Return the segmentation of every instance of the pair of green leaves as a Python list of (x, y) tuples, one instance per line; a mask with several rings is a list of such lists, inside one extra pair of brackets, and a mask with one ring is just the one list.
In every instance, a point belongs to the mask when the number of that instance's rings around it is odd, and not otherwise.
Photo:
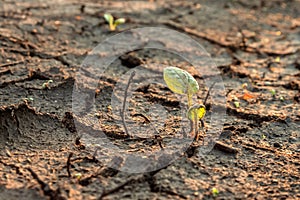
[(195, 119), (202, 119), (204, 116), (206, 112), (205, 106), (201, 104), (197, 104), (193, 105), (192, 100), (192, 96), (198, 92), (199, 91), (199, 87), (198, 83), (192, 75), (186, 71), (176, 67), (166, 67), (163, 73), (164, 79), (169, 89), (173, 92), (179, 94), (183, 94), (187, 95), (188, 101), (188, 110), (187, 115), (190, 120), (195, 121)]
[(106, 14), (108, 13), (104, 14), (104, 16), (103, 16), (105, 20), (106, 20), (109, 25), (109, 27), (111, 31), (115, 31), (117, 26), (121, 24), (124, 24), (126, 20), (124, 19), (126, 18), (119, 18), (115, 20), (114, 21), (114, 17), (110, 14)]

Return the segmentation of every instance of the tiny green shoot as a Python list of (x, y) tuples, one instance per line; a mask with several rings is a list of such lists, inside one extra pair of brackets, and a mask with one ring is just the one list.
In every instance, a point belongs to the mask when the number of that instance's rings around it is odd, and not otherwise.
[(106, 21), (109, 25), (109, 27), (111, 31), (115, 31), (117, 26), (121, 24), (124, 24), (126, 22), (125, 18), (119, 18), (115, 20), (113, 16), (111, 14), (105, 13), (103, 16)]
[(238, 107), (239, 109), (240, 105), (239, 101), (234, 101), (234, 104), (237, 109)]
[(192, 75), (186, 71), (176, 67), (166, 67), (163, 72), (163, 75), (165, 82), (170, 90), (175, 93), (183, 95), (186, 95), (188, 100), (188, 107), (187, 116), (192, 123), (196, 140), (198, 140), (198, 127), (199, 119), (203, 125), (203, 121), (201, 121), (206, 113), (206, 109), (204, 105), (200, 104), (193, 104), (192, 99), (193, 95), (197, 93), (199, 91), (199, 87), (198, 83)]
[(243, 83), (242, 86), (243, 89), (247, 89), (248, 85), (247, 83)]
[(22, 99), (25, 101), (29, 101), (27, 100), (32, 101), (35, 100), (31, 97), (26, 98), (28, 97)]
[(42, 86), (43, 89), (48, 88), (49, 88), (49, 84), (54, 82), (52, 81), (54, 80), (49, 79), (51, 80), (47, 80), (49, 81), (43, 83)]
[(279, 97), (280, 101), (284, 101), (286, 99), (282, 96)]
[(276, 90), (274, 89), (270, 89), (270, 92), (273, 97), (276, 95)]
[(29, 101), (31, 101), (31, 103), (34, 99), (31, 97), (27, 98), (27, 97), (21, 99), (26, 103)]
[(219, 194), (219, 192), (217, 188), (213, 187), (212, 189), (212, 193), (213, 197), (217, 197)]
[(81, 173), (78, 173), (74, 174), (74, 177), (78, 180), (80, 180), (82, 176), (82, 174)]
[(188, 109), (187, 115), (190, 121), (194, 122), (195, 133), (196, 141), (198, 140), (198, 126), (199, 120), (202, 120), (205, 115), (206, 111), (206, 109), (204, 105), (200, 104), (196, 104), (192, 106)]
[(235, 95), (233, 99), (234, 101), (233, 102), (236, 108), (239, 108), (240, 107), (240, 103), (237, 97)]

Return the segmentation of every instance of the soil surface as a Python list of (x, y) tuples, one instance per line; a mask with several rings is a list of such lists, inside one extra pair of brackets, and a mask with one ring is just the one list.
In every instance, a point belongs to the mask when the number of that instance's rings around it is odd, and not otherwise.
[[(31, 1), (1, 0), (0, 5), (0, 180), (0, 199), (270, 199), (300, 199), (300, 61), (300, 0), (249, 1), (245, 0), (211, 1), (204, 0), (178, 1), (163, 0), (135, 1), (84, 1), (73, 0)], [(225, 86), (226, 114), (222, 133), (214, 147), (209, 153), (199, 157), (199, 148), (202, 142), (194, 142), (171, 163), (151, 172), (133, 174), (107, 167), (105, 161), (97, 157), (97, 149), (92, 150), (77, 129), (75, 124), (80, 124), (88, 133), (97, 128), (82, 120), (72, 111), (72, 97), (76, 74), (84, 60), (99, 43), (119, 32), (138, 27), (163, 27), (175, 30), (188, 35), (202, 45), (211, 56), (220, 71)], [(121, 75), (138, 66), (171, 65), (188, 70), (202, 86), (203, 78), (183, 58), (158, 50), (142, 49), (119, 57), (110, 66), (96, 88), (86, 88), (93, 90), (96, 112), (92, 114), (98, 119), (101, 128), (108, 140), (126, 151), (134, 152), (157, 151), (171, 147), (170, 138), (174, 138), (179, 131), (181, 116), (179, 112), (182, 104), (164, 84), (150, 84), (138, 87), (128, 105), (132, 120), (140, 127), (146, 127), (135, 140), (128, 138), (123, 126), (118, 126), (113, 122), (121, 118), (112, 113), (111, 99), (112, 93)], [(152, 104), (158, 104), (170, 114), (165, 122), (155, 127), (149, 127), (149, 119), (160, 119), (155, 110), (150, 110)], [(117, 18), (122, 17), (126, 18), (126, 23), (119, 26), (115, 32), (110, 31), (108, 25), (103, 18), (103, 13), (110, 13)], [(209, 97), (207, 105), (207, 116), (204, 120), (207, 130), (213, 126), (210, 117), (214, 103)], [(202, 87), (197, 98), (203, 100), (208, 88)], [(121, 157), (115, 157), (121, 166), (126, 160)], [(102, 153), (113, 157), (114, 151), (102, 152), (98, 149)], [(161, 157), (162, 162), (169, 161), (167, 157)], [(145, 138), (150, 134), (157, 136)], [(151, 133), (144, 132), (151, 128)], [(175, 44), (159, 44), (165, 46)], [(187, 137), (191, 138), (190, 132)]]

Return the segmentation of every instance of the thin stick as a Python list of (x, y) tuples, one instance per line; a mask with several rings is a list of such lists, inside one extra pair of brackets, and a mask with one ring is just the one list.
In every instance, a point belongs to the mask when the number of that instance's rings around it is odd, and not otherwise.
[(8, 63), (2, 64), (1, 63), (0, 68), (10, 66), (12, 66), (26, 62), (23, 60), (20, 61), (19, 61)]
[(209, 88), (208, 92), (204, 100), (203, 104), (206, 105), (207, 100), (210, 94), (211, 89), (213, 88), (216, 83), (215, 81)]
[(203, 138), (202, 145), (204, 145), (204, 138), (206, 133), (204, 129), (205, 127), (204, 121), (201, 119), (200, 120), (201, 126), (203, 133)]
[(130, 76), (127, 84), (125, 90), (124, 97), (123, 101), (122, 110), (120, 110), (121, 117), (123, 126), (125, 131), (125, 134), (130, 137), (130, 136), (127, 126), (125, 119), (125, 114), (126, 104), (128, 92), (129, 87), (133, 78), (135, 75), (135, 71), (133, 71)]
[(67, 165), (67, 169), (68, 177), (71, 177), (70, 167), (71, 165), (71, 158), (73, 155), (73, 153), (70, 153), (67, 160), (67, 164), (65, 165)]
[(105, 190), (104, 188), (104, 190), (98, 199), (98, 200), (102, 200), (104, 197), (114, 193), (122, 189), (126, 186), (136, 182), (138, 181), (142, 181), (141, 182), (145, 179), (145, 175), (141, 174), (143, 175), (139, 175), (135, 177), (129, 178), (128, 180), (114, 188), (109, 190)]

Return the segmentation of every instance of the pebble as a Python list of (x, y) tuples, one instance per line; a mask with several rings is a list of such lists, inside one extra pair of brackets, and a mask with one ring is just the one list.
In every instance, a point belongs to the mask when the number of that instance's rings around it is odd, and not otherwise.
[(277, 142), (276, 141), (273, 145), (274, 147), (279, 148), (282, 146)]
[(289, 140), (289, 142), (297, 142), (297, 138), (293, 137), (290, 137)]

